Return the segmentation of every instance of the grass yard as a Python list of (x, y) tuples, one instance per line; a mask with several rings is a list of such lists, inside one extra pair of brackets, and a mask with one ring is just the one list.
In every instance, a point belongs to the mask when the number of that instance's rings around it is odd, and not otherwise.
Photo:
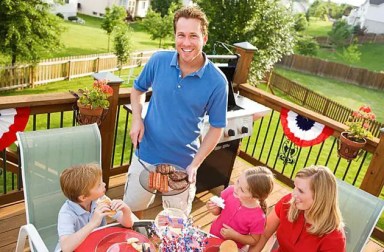
[(384, 71), (384, 44), (379, 44), (368, 43), (360, 45), (359, 50), (361, 52), (361, 56), (360, 61), (353, 63), (348, 63), (342, 58), (342, 54), (343, 50), (339, 49), (335, 51), (331, 49), (323, 48), (320, 49), (316, 57), (326, 60), (354, 66), (356, 67), (368, 69), (372, 71), (378, 71), (376, 72)]
[[(42, 56), (42, 58), (54, 58), (70, 56), (84, 55), (104, 53), (108, 53), (108, 37), (105, 31), (101, 27), (102, 18), (100, 18), (83, 15), (78, 15), (86, 21), (84, 25), (68, 21), (64, 21), (63, 25), (65, 29), (61, 37), (61, 42), (65, 45), (62, 49), (57, 51), (50, 55), (48, 54)], [(132, 35), (133, 49), (134, 51), (155, 49), (159, 48), (159, 40), (151, 40), (149, 34), (145, 32), (140, 22), (135, 22), (129, 24), (132, 29)], [(172, 48), (174, 44), (172, 38), (165, 40), (165, 48)], [(9, 62), (9, 58), (0, 54), (0, 65)], [(110, 51), (113, 51), (113, 36), (111, 34)]]
[[(87, 22), (83, 25), (67, 21), (64, 24), (66, 30), (62, 35), (62, 43), (66, 46), (62, 50), (55, 53), (53, 55), (44, 57), (45, 58), (52, 58), (76, 55), (82, 55), (102, 53), (108, 52), (108, 37), (105, 31), (101, 27), (101, 23), (102, 19), (80, 15)], [(158, 49), (158, 40), (154, 41), (150, 39), (150, 35), (144, 31), (140, 23), (131, 23), (130, 26), (133, 32), (132, 34), (133, 50), (139, 50)], [(113, 35), (111, 35), (110, 47), (110, 51), (113, 51)], [(173, 45), (171, 40), (167, 40), (167, 47)]]
[(324, 77), (321, 77), (280, 68), (275, 68), (276, 72), (310, 89), (335, 101), (347, 107), (354, 109), (358, 109), (359, 106), (366, 104), (371, 106), (379, 121), (384, 122), (384, 112), (383, 108), (384, 104), (384, 91), (380, 91), (363, 87)]
[(328, 21), (324, 21), (316, 18), (311, 17), (307, 27), (305, 31), (304, 30), (304, 34), (314, 37), (324, 36), (328, 36), (328, 32), (331, 31), (332, 27), (332, 22)]

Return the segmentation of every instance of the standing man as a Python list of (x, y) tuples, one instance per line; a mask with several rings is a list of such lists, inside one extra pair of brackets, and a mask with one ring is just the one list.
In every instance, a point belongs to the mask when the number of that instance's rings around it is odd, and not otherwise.
[[(140, 219), (142, 215), (142, 210), (147, 209), (154, 199), (154, 195), (142, 188), (139, 182), (139, 176), (143, 168), (138, 161), (137, 156), (147, 164), (171, 163), (185, 168), (191, 185), (185, 192), (174, 196), (163, 196), (163, 205), (183, 209), (188, 216), (191, 211), (193, 200), (195, 196), (196, 188), (195, 184), (197, 171), (203, 161), (217, 144), (226, 125), (226, 119), (228, 84), (225, 75), (208, 59), (202, 50), (208, 39), (208, 22), (205, 14), (198, 7), (183, 7), (176, 12), (174, 18), (174, 30), (176, 51), (162, 51), (154, 54), (144, 68), (139, 77), (135, 80), (131, 95), (132, 113), (132, 124), (130, 136), (135, 148), (139, 148), (133, 157), (129, 170), (125, 191), (124, 200)], [(201, 123), (205, 114), (209, 115), (210, 128), (202, 142), (199, 141)], [(146, 92), (152, 86), (152, 95), (145, 118), (141, 117)]]

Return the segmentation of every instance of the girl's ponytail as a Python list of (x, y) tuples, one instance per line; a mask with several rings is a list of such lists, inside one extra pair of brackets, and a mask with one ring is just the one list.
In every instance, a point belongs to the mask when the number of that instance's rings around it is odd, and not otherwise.
[(259, 200), (260, 206), (262, 209), (265, 215), (266, 213), (267, 215), (267, 204), (265, 199), (261, 199), (263, 200)]

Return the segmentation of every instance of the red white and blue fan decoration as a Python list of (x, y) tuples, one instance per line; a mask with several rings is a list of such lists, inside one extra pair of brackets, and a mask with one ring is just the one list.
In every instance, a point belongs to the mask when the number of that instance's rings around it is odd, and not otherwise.
[(0, 109), (0, 151), (11, 145), (16, 139), (16, 132), (20, 131), (24, 131), (29, 118), (30, 112), (30, 107), (26, 107), (22, 108)]
[(303, 147), (313, 146), (322, 142), (331, 135), (333, 134), (334, 130), (329, 127), (302, 116), (292, 111), (282, 107), (280, 117), (281, 115), (281, 121), (283, 128), (284, 132), (288, 139), (298, 146)]

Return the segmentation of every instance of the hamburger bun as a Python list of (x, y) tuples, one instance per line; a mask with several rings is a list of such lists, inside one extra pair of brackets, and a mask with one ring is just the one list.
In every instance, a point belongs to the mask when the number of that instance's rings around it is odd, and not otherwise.
[(238, 250), (237, 244), (232, 240), (226, 240), (220, 245), (219, 250), (221, 252), (237, 252)]
[[(111, 199), (107, 196), (105, 195), (101, 197), (96, 201), (97, 204), (101, 204), (104, 203), (108, 205), (110, 208), (111, 203)], [(116, 211), (114, 210), (106, 210), (108, 211), (103, 211), (107, 213), (108, 213), (109, 216), (112, 216), (116, 214)]]

